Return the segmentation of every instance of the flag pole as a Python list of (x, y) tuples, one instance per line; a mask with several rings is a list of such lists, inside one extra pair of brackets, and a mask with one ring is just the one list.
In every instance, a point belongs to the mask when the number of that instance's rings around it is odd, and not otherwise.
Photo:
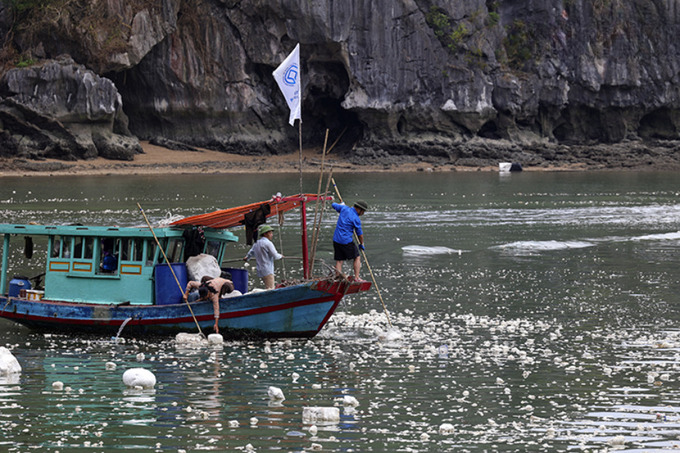
[(298, 119), (299, 129), (299, 177), (300, 195), (301, 195), (305, 192), (303, 192), (302, 173), (303, 175), (302, 166), (302, 123), (301, 119), (302, 118)]

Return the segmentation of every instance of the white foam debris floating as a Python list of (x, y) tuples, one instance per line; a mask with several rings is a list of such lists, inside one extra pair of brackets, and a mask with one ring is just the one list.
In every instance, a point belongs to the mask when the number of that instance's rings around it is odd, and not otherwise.
[(341, 401), (343, 405), (344, 406), (355, 407), (359, 406), (359, 401), (354, 397), (350, 395), (344, 395)]
[(268, 389), (268, 395), (271, 400), (277, 401), (281, 401), (285, 400), (285, 397), (282, 390), (278, 387), (270, 386)]
[(179, 332), (175, 338), (175, 343), (188, 346), (202, 346), (206, 344), (206, 338), (200, 334), (195, 334), (183, 332)]
[(222, 335), (218, 333), (213, 333), (209, 335), (208, 336), (208, 343), (211, 345), (220, 345), (224, 343), (224, 340)]
[(63, 382), (59, 381), (56, 381), (52, 383), (52, 386), (53, 390), (57, 391), (61, 391), (64, 389), (64, 385)]
[(117, 367), (117, 365), (113, 362), (106, 362), (105, 366), (106, 370), (112, 371), (116, 369)]
[(0, 375), (7, 375), (21, 373), (22, 369), (18, 361), (11, 352), (10, 350), (5, 347), (0, 347)]
[(155, 387), (156, 381), (155, 375), (149, 370), (142, 368), (133, 368), (125, 371), (123, 375), (123, 382), (127, 387), (132, 388), (151, 389)]
[(340, 418), (340, 413), (339, 408), (335, 407), (303, 407), (303, 413), (302, 415), (303, 423), (335, 422), (339, 422)]
[(453, 425), (449, 423), (444, 423), (440, 425), (439, 430), (439, 434), (444, 435), (450, 435), (454, 433), (455, 429)]

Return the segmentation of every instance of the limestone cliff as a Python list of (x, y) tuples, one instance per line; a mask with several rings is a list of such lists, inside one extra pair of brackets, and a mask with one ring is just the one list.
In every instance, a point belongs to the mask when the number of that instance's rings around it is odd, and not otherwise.
[[(37, 2), (28, 18), (14, 0), (1, 10), (1, 30), (11, 39), (3, 54), (30, 64), (7, 71), (0, 82), (3, 153), (58, 154), (72, 142), (82, 148), (64, 154), (81, 158), (103, 153), (128, 159), (130, 155), (83, 140), (83, 136), (107, 137), (109, 144), (125, 136), (123, 149), (131, 150), (128, 138), (161, 138), (214, 149), (253, 154), (288, 152), (297, 148), (297, 129), (287, 125), (287, 107), (270, 74), (299, 41), (303, 75), (303, 138), (306, 145), (320, 145), (327, 127), (338, 148), (361, 158), (417, 154), (473, 164), (487, 159), (520, 157), (525, 150), (570, 145), (677, 140), (680, 129), (680, 56), (677, 39), (680, 20), (680, 3), (673, 0), (509, 0), (505, 1), (363, 0), (304, 2), (288, 0), (58, 0)], [(75, 95), (87, 80), (97, 80), (102, 115), (90, 110), (91, 97)], [(59, 124), (61, 135), (45, 133), (28, 147), (15, 145), (46, 124)], [(50, 72), (50, 84), (35, 76)], [(74, 73), (90, 75), (72, 83)], [(495, 143), (505, 152), (490, 153)], [(556, 153), (542, 151), (544, 160)], [(111, 135), (102, 133), (104, 123)]]

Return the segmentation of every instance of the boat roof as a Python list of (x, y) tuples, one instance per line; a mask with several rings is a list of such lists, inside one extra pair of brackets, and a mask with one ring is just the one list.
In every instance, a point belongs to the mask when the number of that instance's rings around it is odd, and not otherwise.
[(173, 222), (172, 226), (197, 226), (219, 229), (235, 227), (244, 225), (246, 215), (259, 209), (264, 206), (268, 205), (270, 213), (265, 216), (268, 218), (298, 207), (304, 202), (323, 200), (332, 200), (334, 197), (326, 196), (321, 196), (314, 194), (300, 194), (298, 195), (284, 197), (280, 196), (274, 196), (269, 200), (253, 203), (246, 205), (216, 211), (209, 213), (192, 216)]
[[(14, 224), (0, 224), (0, 234), (43, 235), (57, 235), (74, 236), (119, 237), (119, 238), (128, 237), (140, 238), (153, 237), (153, 233), (159, 238), (174, 237), (182, 236), (184, 229), (165, 227), (157, 227), (152, 231), (147, 227), (132, 227), (65, 225)], [(239, 240), (233, 233), (225, 231), (216, 230), (204, 232), (209, 238), (235, 242)]]

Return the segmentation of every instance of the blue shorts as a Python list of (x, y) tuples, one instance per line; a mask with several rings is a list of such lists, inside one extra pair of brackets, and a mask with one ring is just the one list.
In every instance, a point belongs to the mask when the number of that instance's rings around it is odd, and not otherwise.
[(359, 256), (359, 252), (358, 248), (354, 242), (351, 242), (347, 244), (341, 244), (333, 241), (334, 251), (334, 259), (337, 261), (353, 260)]

